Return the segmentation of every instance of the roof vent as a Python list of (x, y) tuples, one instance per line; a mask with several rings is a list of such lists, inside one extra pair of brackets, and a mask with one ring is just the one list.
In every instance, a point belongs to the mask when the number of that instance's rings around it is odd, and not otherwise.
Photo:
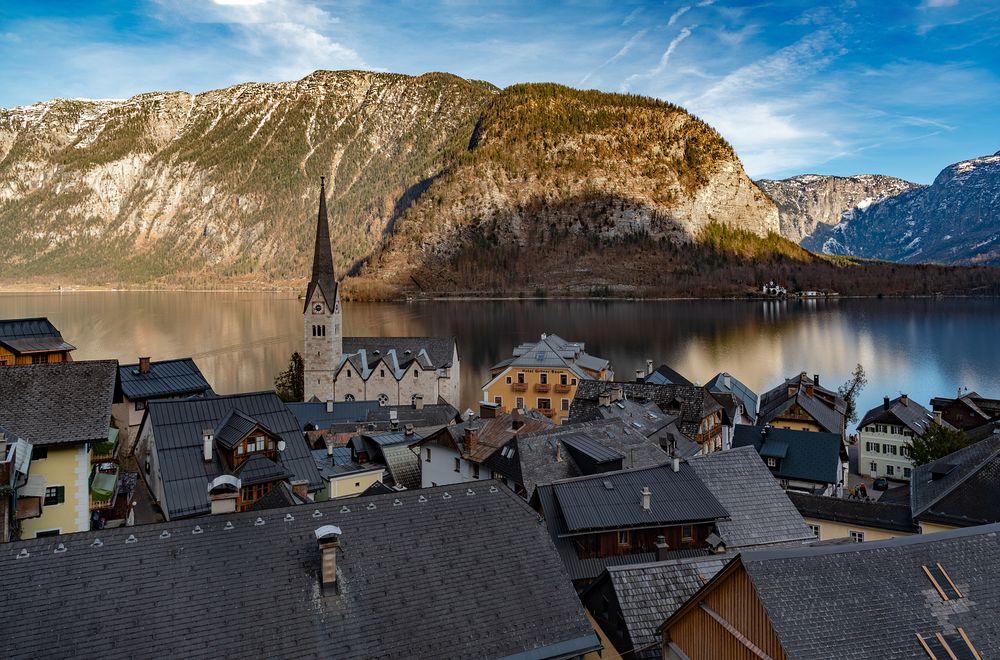
[(134, 534), (131, 534), (126, 538), (125, 543), (127, 544), (131, 544), (136, 543), (138, 539), (136, 538)]
[(230, 530), (234, 529), (234, 526), (231, 521), (227, 521), (224, 527), (224, 530)]
[(261, 526), (265, 525), (265, 522), (263, 518), (259, 517), (257, 517), (254, 523), (255, 526)]
[(56, 547), (53, 552), (57, 554), (66, 552), (67, 548), (66, 547), (63, 543), (59, 543)]
[(320, 518), (324, 515), (317, 509), (311, 514), (314, 519), (316, 519)]
[(169, 531), (165, 530), (163, 530), (159, 536), (160, 539), (167, 539), (171, 537), (171, 535)]
[(91, 547), (102, 547), (103, 543), (99, 538), (95, 538), (93, 542), (91, 543)]
[(286, 522), (290, 522), (294, 521), (294, 517), (291, 513), (287, 513), (284, 517), (284, 521)]
[(651, 507), (651, 498), (652, 492), (648, 486), (644, 486), (641, 492), (642, 500), (642, 507), (644, 511), (649, 511)]
[(202, 528), (200, 526), (196, 525), (192, 531), (192, 534), (195, 535), (202, 534), (203, 532)]
[(609, 491), (614, 490), (614, 486), (612, 482), (608, 480), (604, 480), (603, 483), (604, 488)]
[(18, 559), (24, 559), (30, 557), (30, 554), (26, 548), (22, 548), (21, 550), (16, 557)]

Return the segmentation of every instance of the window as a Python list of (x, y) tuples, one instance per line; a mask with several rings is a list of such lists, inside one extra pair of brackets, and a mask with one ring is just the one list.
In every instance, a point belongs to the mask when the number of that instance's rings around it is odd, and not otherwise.
[(887, 455), (890, 454), (890, 447), (892, 447), (888, 444), (883, 443), (882, 446), (882, 453)]
[(560, 374), (560, 384), (565, 385), (569, 384), (568, 383), (568, 376), (565, 374)]
[(864, 532), (854, 530), (850, 530), (849, 533), (850, 538), (853, 542), (860, 543), (864, 542)]
[(538, 408), (542, 410), (546, 410), (551, 409), (551, 400), (546, 398), (540, 398), (536, 400), (537, 409)]
[(630, 545), (630, 531), (626, 530), (618, 531), (618, 544), (621, 546), (625, 546)]
[(454, 468), (453, 468), (456, 473), (460, 473), (461, 469), (461, 459), (456, 457), (454, 460)]
[(516, 406), (519, 410), (524, 408), (524, 401), (523, 397), (517, 397), (516, 400)]
[(503, 401), (502, 396), (498, 395), (494, 397), (494, 403), (495, 403), (502, 406)]
[(525, 373), (521, 372), (517, 374), (517, 383), (520, 384), (524, 384), (525, 382)]
[(890, 464), (886, 466), (886, 472), (887, 476), (894, 476), (894, 466)]
[(540, 381), (538, 381), (542, 384), (547, 384), (547, 380), (548, 374), (543, 372), (539, 375)]
[(774, 457), (769, 457), (766, 459), (766, 463), (769, 468), (776, 468), (777, 466), (777, 461)]
[(49, 358), (48, 354), (36, 354), (31, 356), (31, 364), (44, 364), (49, 362)]
[(572, 379), (571, 380), (571, 385), (576, 386), (577, 384), (577, 380), (578, 379), (574, 378)]
[(259, 451), (263, 451), (264, 449), (264, 437), (262, 436), (257, 436), (256, 439), (256, 450)]
[(570, 400), (565, 398), (564, 398), (562, 399), (561, 400), (561, 410), (565, 412), (565, 411), (569, 411), (570, 405)]
[(138, 400), (134, 402), (134, 408), (136, 411), (140, 411), (145, 409), (146, 407), (146, 401), (142, 400)]
[(508, 376), (506, 378), (506, 384), (512, 384), (512, 377)]
[(384, 369), (380, 369), (380, 377), (383, 378), (385, 377), (385, 371)]
[(360, 487), (360, 482), (355, 482), (355, 487)]
[(47, 447), (33, 446), (31, 456), (31, 460), (42, 460), (47, 458)]
[(481, 478), (480, 477), (480, 466), (477, 464), (473, 464), (472, 467), (472, 478), (477, 479)]
[(344, 398), (345, 401), (350, 402), (355, 401), (355, 396), (352, 394), (346, 394)]
[(425, 451), (426, 451), (425, 456), (425, 462), (431, 462), (431, 448), (426, 446)]
[(61, 529), (51, 529), (53, 530), (38, 531), (35, 535), (36, 538), (50, 537), (59, 535), (61, 533)]
[(244, 446), (245, 445), (241, 444), (237, 446), (237, 454), (239, 455), (243, 455), (244, 453)]
[(682, 540), (693, 540), (693, 527), (690, 525), (682, 525), (681, 530)]
[(819, 525), (817, 525), (809, 524), (809, 527), (813, 534), (813, 535), (816, 539), (820, 539), (820, 529)]
[(349, 369), (347, 369), (346, 374), (346, 375), (349, 379), (351, 376), (351, 370)]
[(903, 477), (909, 479), (911, 476), (912, 471), (911, 468), (905, 467), (903, 469)]
[(46, 506), (50, 506), (63, 503), (65, 500), (65, 490), (64, 486), (50, 486), (45, 488), (44, 505)]
[(893, 455), (897, 455), (898, 448), (896, 445), (892, 445), (891, 448), (891, 452)]
[(418, 378), (419, 376), (419, 370), (417, 369), (416, 368), (413, 372), (413, 376), (414, 378)]
[(377, 398), (379, 405), (383, 407), (389, 405), (389, 399), (388, 395), (384, 394), (379, 394)]
[(877, 464), (877, 462), (873, 461), (870, 464), (870, 471), (873, 473), (877, 473), (878, 469)]

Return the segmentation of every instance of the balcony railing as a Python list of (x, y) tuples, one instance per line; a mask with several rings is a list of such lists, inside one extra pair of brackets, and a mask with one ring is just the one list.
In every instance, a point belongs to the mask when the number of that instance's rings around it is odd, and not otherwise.
[(117, 496), (119, 471), (116, 466), (112, 471), (108, 471), (99, 469), (95, 469), (91, 476), (89, 487), (89, 508), (91, 511), (101, 509), (105, 509), (113, 507)]
[(516, 392), (527, 392), (527, 383), (512, 383), (512, 390)]
[(571, 387), (566, 384), (554, 384), (554, 391), (557, 393), (568, 393), (571, 391)]
[(534, 386), (534, 391), (541, 393), (546, 393), (550, 391), (550, 385), (546, 383), (536, 383)]
[(555, 416), (556, 412), (553, 408), (539, 408), (538, 411), (547, 417), (551, 417)]

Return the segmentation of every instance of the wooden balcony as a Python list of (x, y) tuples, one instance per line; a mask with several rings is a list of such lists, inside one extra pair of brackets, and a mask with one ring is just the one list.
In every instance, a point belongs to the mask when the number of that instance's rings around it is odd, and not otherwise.
[(569, 393), (571, 390), (571, 386), (564, 384), (556, 384), (553, 386), (555, 393)]
[(547, 417), (552, 417), (556, 415), (556, 411), (551, 408), (540, 408), (538, 411)]
[(510, 386), (514, 392), (526, 392), (528, 388), (526, 383), (514, 383)]
[[(98, 469), (93, 472), (90, 479), (89, 488), (89, 510), (93, 511), (101, 509), (113, 508), (118, 490), (118, 483), (119, 471), (116, 466), (114, 470), (109, 472)], [(106, 494), (101, 496), (97, 493)]]
[(546, 383), (536, 383), (534, 386), (534, 391), (540, 393), (548, 393), (550, 390), (550, 385)]

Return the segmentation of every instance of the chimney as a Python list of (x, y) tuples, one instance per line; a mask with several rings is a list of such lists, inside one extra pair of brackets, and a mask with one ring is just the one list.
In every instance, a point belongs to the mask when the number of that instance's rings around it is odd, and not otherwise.
[(644, 511), (649, 511), (651, 507), (651, 498), (652, 492), (648, 486), (644, 486), (641, 492), (642, 498), (642, 507)]
[(304, 502), (309, 502), (308, 489), (308, 481), (296, 481), (291, 481), (290, 483), (293, 493)]
[(942, 415), (941, 411), (934, 411), (933, 415), (934, 423), (940, 426), (942, 423)]
[(616, 402), (622, 400), (623, 396), (623, 387), (620, 383), (616, 383), (611, 386), (611, 402)]
[(221, 475), (213, 480), (208, 486), (208, 497), (210, 504), (210, 511), (213, 515), (217, 514), (234, 513), (237, 509), (238, 500), (242, 484), (240, 479), (230, 475)]
[(331, 440), (327, 439), (325, 443), (326, 445), (326, 453), (328, 457), (332, 457), (334, 452), (333, 451), (334, 448)]
[(406, 436), (410, 436), (414, 435), (414, 426), (411, 424), (406, 424), (404, 427), (404, 435)]
[(393, 409), (389, 411), (390, 430), (397, 431), (399, 427), (398, 414), (397, 410)]
[(314, 530), (320, 554), (320, 578), (321, 586), (325, 595), (336, 594), (337, 582), (336, 561), (340, 543), (341, 529), (333, 525), (325, 525)]
[(890, 407), (890, 399), (888, 396), (884, 396), (883, 409), (887, 411)]
[(413, 398), (413, 408), (417, 410), (422, 410), (424, 405), (423, 400), (423, 396), (417, 393)]
[(669, 551), (669, 547), (664, 536), (661, 535), (656, 537), (656, 540), (654, 545), (656, 558), (657, 561), (663, 561), (667, 559), (667, 554)]
[(203, 435), (203, 458), (205, 462), (211, 462), (213, 458), (213, 442), (214, 438), (212, 429), (205, 428), (202, 433)]
[(672, 471), (676, 473), (679, 472), (680, 460), (678, 457), (674, 456), (671, 463)]
[(644, 379), (647, 374), (644, 369), (636, 369), (635, 374), (635, 381), (640, 384)]
[(558, 462), (562, 462), (561, 443), (557, 438), (556, 440), (556, 461)]
[(908, 406), (908, 395), (906, 394), (902, 394), (900, 398), (902, 405), (907, 406)]
[(611, 395), (609, 390), (603, 390), (599, 395), (599, 407), (606, 407), (610, 406), (611, 400)]
[(490, 419), (495, 418), (498, 406), (498, 404), (482, 401), (480, 404), (480, 417), (484, 419)]
[(326, 412), (329, 413), (333, 413), (334, 411), (334, 402), (331, 400), (327, 400), (326, 403)]
[(820, 383), (820, 378), (819, 374), (815, 374), (814, 373), (813, 378), (814, 385), (818, 386)]
[(812, 384), (807, 384), (806, 387), (806, 394), (809, 398), (814, 396), (814, 385)]
[(477, 437), (477, 429), (470, 426), (465, 428), (464, 442), (466, 454), (471, 454), (475, 450)]
[(653, 362), (651, 359), (647, 359), (646, 362), (646, 370), (645, 375), (648, 376), (652, 374), (653, 372)]
[(520, 409), (515, 409), (511, 414), (511, 428), (516, 431), (522, 428), (524, 424), (524, 421)]
[(138, 370), (140, 375), (144, 375), (149, 373), (150, 369), (150, 357), (139, 357), (139, 368)]

